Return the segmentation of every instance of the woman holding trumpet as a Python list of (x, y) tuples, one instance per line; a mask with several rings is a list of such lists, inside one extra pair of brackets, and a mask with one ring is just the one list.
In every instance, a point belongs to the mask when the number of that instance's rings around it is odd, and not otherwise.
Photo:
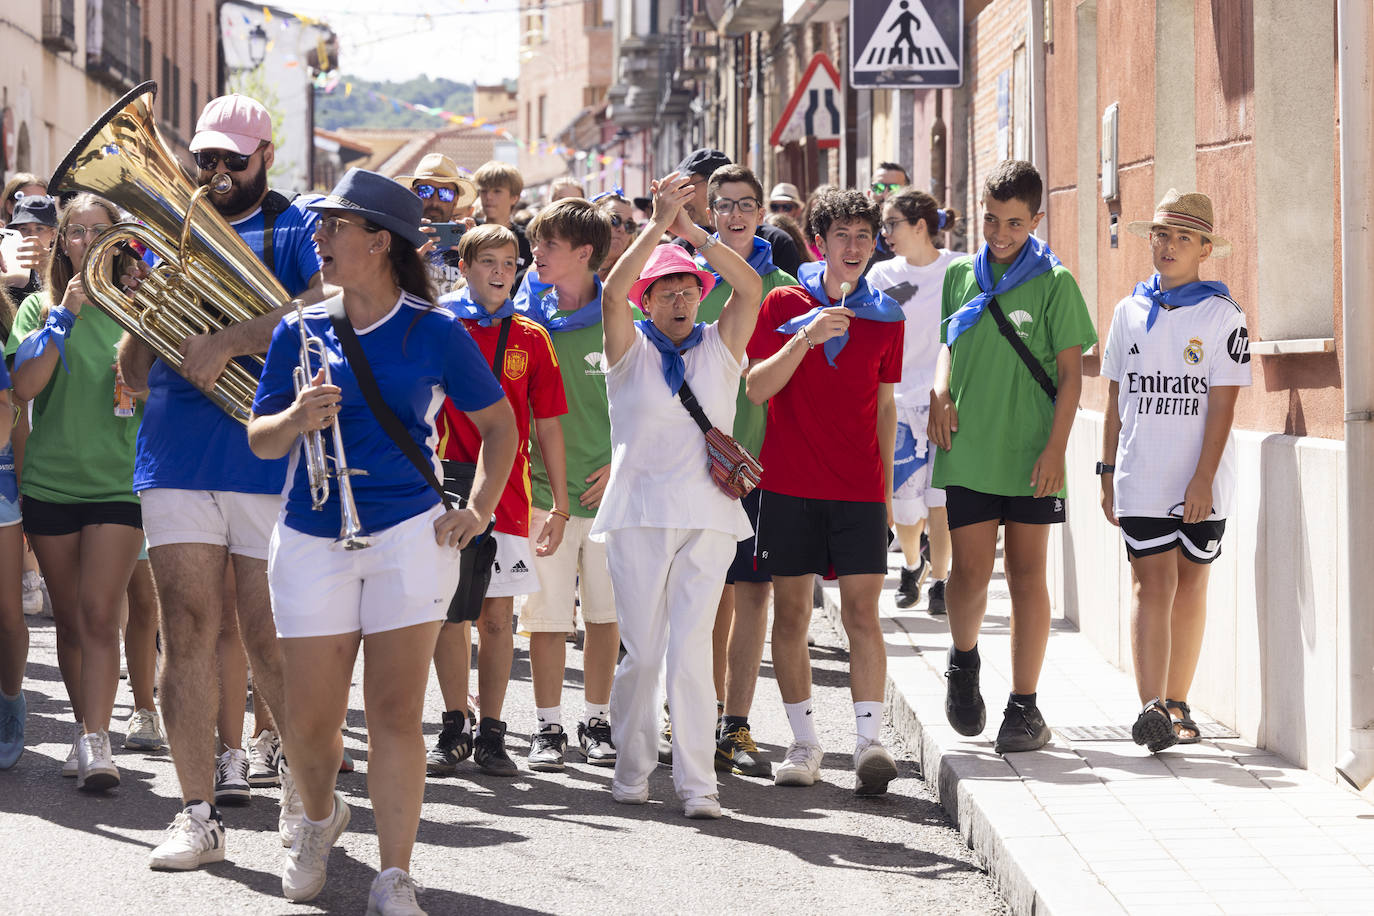
[[(281, 735), (306, 815), (283, 872), (283, 892), (290, 900), (310, 900), (323, 888), (330, 849), (349, 822), (349, 809), (333, 787), (342, 751), (340, 731), (358, 646), (364, 653), (364, 694), (369, 738), (368, 779), (380, 847), (381, 872), (373, 883), (368, 913), (420, 914), (408, 868), (420, 814), (426, 768), (420, 716), (430, 660), (457, 581), (459, 549), (486, 529), (513, 462), (517, 435), (512, 411), (481, 352), (453, 314), (434, 306), (427, 272), (416, 251), (426, 240), (419, 230), (422, 203), (410, 190), (376, 173), (352, 168), (328, 196), (310, 207), (324, 214), (315, 231), (324, 280), (342, 293), (286, 317), (273, 335), (248, 428), (250, 447), (264, 460), (283, 457), (304, 437), (306, 450), (328, 453), (334, 468), (364, 468), (366, 476), (338, 474), (320, 508), (315, 510), (308, 461), (297, 461), (270, 547), (268, 570), (273, 610), (284, 661), (287, 718)], [(366, 399), (336, 328), (354, 336), (382, 399), (436, 473), (433, 420), (446, 394), (472, 420), (483, 440), (470, 507), (446, 510), (439, 495), (386, 432)], [(309, 381), (297, 391), (293, 376), (300, 367)]]

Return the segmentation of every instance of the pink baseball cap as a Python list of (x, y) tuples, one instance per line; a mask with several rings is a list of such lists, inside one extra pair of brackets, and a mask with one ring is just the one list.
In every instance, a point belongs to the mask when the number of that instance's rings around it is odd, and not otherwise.
[(207, 149), (231, 150), (243, 155), (251, 155), (263, 141), (272, 141), (272, 122), (270, 113), (256, 100), (236, 93), (212, 99), (205, 107), (199, 119), (189, 148), (192, 153)]

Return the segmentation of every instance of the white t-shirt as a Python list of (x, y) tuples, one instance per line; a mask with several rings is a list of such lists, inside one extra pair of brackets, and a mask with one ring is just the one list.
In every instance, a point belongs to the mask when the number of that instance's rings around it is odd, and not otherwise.
[(900, 304), (906, 317), (904, 333), (904, 350), (901, 381), (894, 387), (894, 399), (899, 405), (908, 400), (915, 406), (927, 405), (942, 341), (940, 321), (943, 277), (949, 263), (961, 255), (940, 248), (938, 257), (926, 266), (915, 266), (900, 255), (875, 264), (866, 277), (874, 287), (890, 296)]
[[(1119, 383), (1118, 408), (1122, 424), (1115, 464), (1114, 509), (1116, 516), (1162, 518), (1180, 514), (1186, 489), (1197, 468), (1208, 411), (1208, 393), (1213, 386), (1250, 386), (1251, 374), (1248, 333), (1243, 312), (1233, 300), (1217, 295), (1192, 306), (1160, 310), (1152, 330), (1145, 332), (1151, 303), (1147, 298), (1131, 296), (1116, 305), (1103, 360), (1102, 375)], [(1235, 484), (1234, 441), (1229, 435), (1213, 484), (1213, 520), (1231, 516)]]
[[(590, 535), (599, 542), (607, 531), (636, 527), (717, 530), (743, 540), (754, 533), (742, 505), (719, 489), (710, 477), (704, 434), (663, 378), (661, 353), (636, 326), (635, 339), (626, 353), (606, 372), (611, 428), (612, 455), (610, 477)], [(732, 429), (743, 361), (735, 358), (721, 339), (718, 324), (706, 325), (701, 342), (684, 353), (687, 381), (711, 423), (720, 430)]]

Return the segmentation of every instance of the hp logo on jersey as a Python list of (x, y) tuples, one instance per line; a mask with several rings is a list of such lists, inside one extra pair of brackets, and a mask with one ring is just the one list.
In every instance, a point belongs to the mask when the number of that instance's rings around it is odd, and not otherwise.
[(1247, 328), (1242, 326), (1235, 329), (1228, 338), (1228, 354), (1233, 361), (1239, 364), (1244, 364), (1250, 362), (1250, 354)]

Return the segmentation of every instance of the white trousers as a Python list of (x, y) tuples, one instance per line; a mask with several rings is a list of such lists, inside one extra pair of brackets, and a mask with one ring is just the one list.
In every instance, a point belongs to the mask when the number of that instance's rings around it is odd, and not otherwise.
[(673, 779), (678, 796), (683, 799), (718, 793), (714, 767), (716, 711), (712, 654), (712, 632), (726, 572), (734, 557), (737, 539), (723, 532), (699, 529), (632, 528), (607, 532), (606, 539), (621, 639), (627, 651), (615, 674), (610, 704), (613, 739), (617, 749), (615, 782), (626, 791), (642, 790), (657, 764), (658, 682), (666, 651), (668, 696), (673, 738)]

